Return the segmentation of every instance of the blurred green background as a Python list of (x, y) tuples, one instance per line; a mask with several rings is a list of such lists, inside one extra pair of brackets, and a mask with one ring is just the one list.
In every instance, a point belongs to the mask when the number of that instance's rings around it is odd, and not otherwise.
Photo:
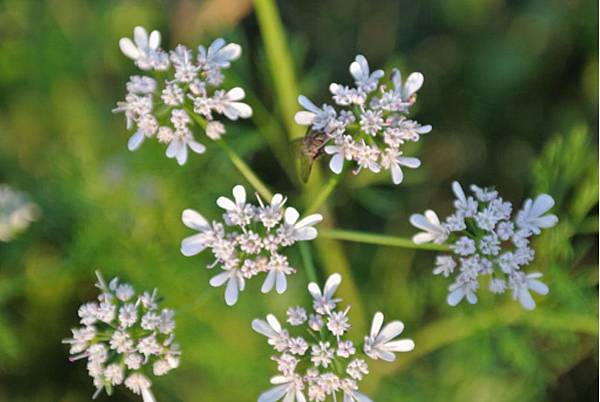
[[(228, 124), (228, 141), (274, 190), (286, 193), (298, 208), (315, 195), (316, 184), (300, 190), (289, 176), (288, 132), (299, 133), (290, 123), (298, 90), (319, 103), (328, 99), (328, 82), (349, 82), (348, 66), (358, 52), (365, 54), (372, 66), (424, 72), (425, 80), (413, 117), (435, 129), (410, 151), (422, 158), (423, 167), (407, 174), (406, 182), (396, 188), (386, 175), (346, 177), (328, 202), (326, 226), (409, 237), (414, 231), (407, 224), (409, 214), (431, 208), (445, 215), (451, 208), (450, 181), (497, 186), (505, 198), (519, 205), (524, 198), (543, 191), (555, 196), (560, 224), (539, 238), (531, 271), (540, 270), (552, 290), (531, 314), (522, 311), (509, 295), (494, 298), (483, 293), (479, 305), (446, 306), (447, 280), (431, 276), (435, 253), (319, 239), (312, 249), (321, 278), (334, 271), (344, 273), (343, 295), (353, 306), (354, 340), (362, 338), (362, 328), (376, 310), (406, 322), (405, 334), (417, 341), (415, 352), (404, 354), (392, 365), (374, 364), (362, 390), (378, 401), (589, 401), (598, 399), (598, 113), (598, 2), (594, 0), (473, 0), (385, 1), (333, 0), (281, 1), (278, 6), (286, 36), (280, 34), (269, 18), (269, 0), (155, 1), (3, 0), (0, 4), (0, 181), (30, 193), (42, 210), (41, 219), (15, 241), (0, 244), (0, 401), (87, 401), (94, 391), (83, 362), (70, 364), (62, 340), (77, 323), (77, 306), (95, 296), (93, 270), (131, 282), (139, 290), (158, 287), (166, 306), (177, 308), (177, 336), (183, 350), (182, 367), (153, 382), (158, 401), (254, 401), (276, 369), (264, 339), (250, 330), (250, 320), (271, 311), (281, 315), (287, 306), (308, 303), (305, 274), (294, 250), (289, 254), (299, 269), (285, 295), (261, 295), (255, 280), (234, 308), (225, 307), (221, 290), (208, 287), (210, 255), (185, 258), (179, 252), (179, 241), (190, 233), (180, 222), (180, 211), (189, 206), (217, 218), (215, 199), (243, 180), (216, 145), (203, 156), (192, 155), (185, 168), (166, 158), (160, 145), (148, 142), (136, 153), (127, 152), (124, 116), (110, 114), (117, 100), (124, 98), (125, 83), (136, 67), (119, 52), (117, 42), (138, 24), (163, 31), (163, 46), (208, 44), (219, 35), (244, 45), (242, 58), (229, 70), (228, 81), (245, 86), (255, 113), (251, 123)], [(128, 390), (118, 390), (112, 400), (138, 400)]]

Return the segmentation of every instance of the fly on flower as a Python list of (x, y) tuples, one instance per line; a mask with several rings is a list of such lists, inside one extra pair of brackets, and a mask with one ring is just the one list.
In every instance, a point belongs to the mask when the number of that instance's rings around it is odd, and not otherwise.
[(298, 172), (302, 182), (306, 183), (308, 180), (314, 163), (320, 156), (324, 154), (324, 148), (329, 136), (321, 131), (308, 129), (306, 135), (302, 138), (298, 139), (293, 142), (294, 152), (298, 162), (297, 166)]
[(277, 363), (278, 374), (271, 378), (272, 388), (258, 396), (258, 402), (307, 402), (339, 401), (350, 402), (371, 402), (370, 398), (359, 391), (359, 384), (369, 373), (368, 359), (377, 360), (394, 361), (398, 352), (407, 352), (414, 349), (414, 342), (410, 339), (395, 339), (403, 332), (404, 326), (401, 321), (393, 321), (384, 326), (384, 315), (378, 311), (374, 316), (370, 333), (364, 336), (362, 348), (347, 338), (351, 325), (348, 314), (350, 307), (338, 309), (337, 305), (343, 301), (334, 294), (341, 282), (341, 276), (337, 273), (328, 277), (323, 290), (314, 282), (309, 284), (308, 289), (313, 298), (312, 313), (300, 306), (292, 307), (287, 310), (287, 322), (291, 327), (286, 329), (274, 315), (268, 314), (265, 319), (256, 319), (252, 321), (252, 328), (258, 333), (266, 337), (269, 345), (273, 348), (275, 353), (271, 359)]

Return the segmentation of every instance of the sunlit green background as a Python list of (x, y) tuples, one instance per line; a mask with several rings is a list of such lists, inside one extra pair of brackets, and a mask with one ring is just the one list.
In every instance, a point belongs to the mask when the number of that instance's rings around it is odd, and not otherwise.
[[(220, 213), (213, 200), (244, 180), (215, 145), (203, 156), (192, 155), (185, 168), (166, 158), (160, 145), (148, 141), (137, 153), (127, 152), (124, 116), (110, 114), (117, 100), (124, 98), (126, 80), (137, 70), (118, 50), (117, 42), (138, 24), (163, 31), (163, 46), (208, 44), (219, 35), (242, 44), (245, 51), (228, 76), (229, 84), (243, 84), (256, 114), (250, 123), (229, 124), (228, 141), (274, 190), (285, 192), (300, 210), (315, 193), (318, 183), (300, 191), (287, 175), (291, 170), (288, 143), (294, 104), (297, 90), (320, 102), (328, 99), (328, 82), (350, 82), (347, 67), (357, 53), (365, 54), (373, 66), (423, 72), (426, 77), (414, 118), (435, 128), (412, 151), (422, 159), (423, 167), (407, 174), (406, 182), (396, 188), (385, 175), (346, 177), (327, 204), (327, 226), (408, 237), (414, 232), (407, 224), (408, 215), (431, 207), (444, 215), (451, 207), (451, 180), (497, 186), (506, 198), (518, 204), (526, 197), (543, 191), (554, 195), (561, 223), (536, 241), (537, 257), (531, 269), (542, 271), (552, 290), (534, 313), (524, 313), (508, 295), (494, 298), (483, 293), (479, 304), (450, 307), (445, 304), (447, 280), (430, 275), (435, 253), (320, 240), (312, 248), (321, 279), (335, 271), (345, 274), (343, 294), (352, 305), (353, 337), (359, 341), (370, 315), (378, 310), (406, 322), (406, 334), (416, 340), (416, 351), (400, 356), (395, 365), (373, 364), (363, 390), (377, 401), (521, 401), (591, 401), (597, 399), (598, 379), (598, 223), (598, 21), (597, 0), (546, 1), (460, 0), (401, 1), (313, 0), (279, 2), (286, 37), (281, 36), (264, 9), (259, 19), (250, 0), (190, 1), (155, 1), (5, 0), (0, 3), (0, 181), (30, 193), (44, 214), (29, 230), (12, 243), (0, 243), (0, 401), (87, 401), (94, 391), (83, 362), (69, 363), (62, 339), (77, 322), (76, 307), (95, 296), (93, 271), (99, 269), (107, 276), (119, 275), (140, 290), (158, 287), (166, 306), (176, 308), (183, 359), (180, 368), (153, 382), (158, 401), (254, 401), (276, 369), (264, 339), (250, 330), (250, 320), (271, 311), (281, 315), (287, 306), (307, 302), (306, 276), (294, 249), (290, 254), (299, 270), (285, 295), (261, 295), (255, 279), (234, 308), (225, 307), (221, 289), (208, 288), (207, 254), (188, 259), (179, 254), (179, 241), (190, 232), (180, 223), (180, 211), (190, 206), (213, 218)], [(138, 400), (128, 390), (118, 390), (112, 401)]]

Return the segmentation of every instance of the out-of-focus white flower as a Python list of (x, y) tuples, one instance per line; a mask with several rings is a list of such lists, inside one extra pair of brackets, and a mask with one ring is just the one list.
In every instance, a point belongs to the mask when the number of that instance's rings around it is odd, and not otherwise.
[(0, 184), (0, 242), (6, 242), (11, 241), (20, 233), (27, 229), (30, 224), (38, 218), (39, 214), (39, 209), (37, 205), (29, 200), (26, 194), (15, 190), (6, 184)]
[(124, 101), (117, 102), (117, 107), (112, 111), (125, 113), (127, 129), (134, 131), (128, 142), (128, 149), (132, 151), (139, 149), (146, 138), (156, 137), (159, 142), (167, 145), (166, 156), (174, 159), (181, 165), (186, 163), (189, 150), (201, 155), (206, 151), (205, 146), (195, 139), (191, 123), (195, 122), (203, 129), (209, 139), (218, 140), (225, 134), (226, 130), (222, 122), (216, 120), (215, 115), (221, 115), (231, 120), (252, 117), (252, 107), (240, 101), (245, 97), (244, 89), (237, 87), (227, 90), (219, 88), (223, 82), (224, 76), (222, 70), (229, 68), (232, 61), (236, 60), (241, 55), (241, 47), (233, 43), (228, 44), (222, 39), (215, 40), (207, 49), (202, 46), (198, 47), (198, 54), (195, 59), (192, 50), (180, 44), (168, 53), (160, 49), (160, 33), (154, 30), (150, 35), (141, 26), (134, 29), (134, 39), (124, 38), (118, 43), (125, 55), (135, 60), (136, 65), (143, 70), (161, 71), (161, 80), (146, 76), (132, 76), (127, 84), (127, 94)]
[(344, 161), (350, 161), (353, 168), (353, 173), (358, 174), (364, 167), (374, 173), (379, 173), (382, 169), (389, 170), (394, 184), (400, 184), (405, 177), (401, 167), (416, 168), (420, 166), (420, 162), (417, 158), (404, 156), (402, 147), (405, 143), (419, 141), (420, 136), (431, 131), (431, 125), (422, 126), (416, 122), (407, 118), (410, 108), (416, 102), (416, 93), (423, 84), (423, 76), (419, 73), (412, 73), (403, 84), (399, 71), (394, 69), (390, 78), (394, 88), (390, 88), (389, 81), (380, 83), (384, 78), (383, 70), (371, 71), (365, 56), (358, 55), (348, 68), (354, 80), (355, 87), (335, 83), (331, 83), (329, 88), (337, 108), (326, 103), (318, 107), (302, 94), (297, 100), (304, 109), (296, 113), (295, 120), (300, 125), (309, 126), (311, 130), (324, 133), (327, 139), (323, 149), (327, 155), (331, 155), (329, 166), (332, 172), (339, 175), (344, 168)]
[(404, 328), (404, 324), (400, 321), (393, 321), (389, 323), (382, 328), (384, 320), (384, 316), (381, 312), (377, 312), (373, 318), (369, 337), (365, 337), (364, 351), (370, 357), (374, 359), (382, 359), (386, 361), (394, 361), (396, 357), (394, 352), (407, 352), (413, 350), (415, 346), (414, 342), (410, 339), (406, 339), (394, 340), (397, 336), (401, 334)]
[(98, 281), (96, 285), (101, 291), (97, 302), (86, 303), (80, 307), (79, 312), (81, 327), (72, 329), (73, 338), (65, 339), (63, 343), (70, 345), (71, 361), (87, 358), (88, 364), (88, 371), (96, 388), (95, 397), (104, 389), (110, 395), (114, 386), (123, 384), (134, 393), (142, 396), (144, 402), (154, 402), (149, 374), (163, 375), (178, 367), (181, 353), (174, 337), (175, 322), (173, 310), (164, 309), (159, 310), (156, 301), (156, 291), (143, 293), (136, 297), (133, 287), (128, 284), (120, 283), (116, 277), (107, 284), (98, 272)]
[(455, 181), (451, 185), (456, 198), (454, 205), (456, 209), (442, 224), (433, 211), (426, 211), (425, 215), (414, 214), (410, 218), (411, 224), (425, 231), (415, 235), (412, 240), (418, 244), (431, 241), (441, 244), (448, 240), (449, 248), (458, 258), (448, 255), (438, 256), (433, 273), (447, 277), (456, 273), (455, 281), (450, 285), (447, 301), (449, 305), (455, 306), (465, 299), (473, 305), (478, 301), (477, 292), (480, 287), (480, 279), (488, 277), (486, 288), (493, 294), (503, 294), (507, 289), (512, 291), (513, 297), (527, 310), (535, 309), (536, 304), (529, 291), (544, 295), (548, 293), (548, 286), (539, 281), (540, 273), (525, 274), (522, 269), (534, 260), (535, 252), (530, 243), (530, 237), (541, 233), (541, 229), (549, 228), (557, 224), (558, 219), (555, 215), (546, 213), (555, 205), (551, 196), (543, 194), (532, 200), (527, 198), (522, 209), (516, 213), (516, 217), (511, 221), (513, 211), (512, 204), (503, 200), (497, 190), (470, 185), (473, 196), (467, 196), (459, 183)]
[(207, 249), (211, 250), (215, 258), (209, 268), (219, 265), (223, 271), (212, 278), (210, 284), (216, 287), (226, 285), (225, 298), (228, 305), (237, 303), (239, 293), (245, 289), (245, 281), (261, 274), (266, 274), (261, 290), (266, 293), (274, 289), (279, 293), (283, 293), (287, 288), (287, 277), (297, 271), (290, 265), (286, 256), (281, 251), (299, 241), (313, 240), (318, 234), (314, 226), (323, 219), (320, 214), (313, 214), (301, 219), (297, 210), (292, 207), (285, 207), (286, 198), (279, 194), (275, 194), (270, 202), (266, 204), (258, 197), (258, 205), (248, 203), (244, 186), (238, 185), (233, 188), (233, 199), (222, 196), (217, 199), (217, 205), (225, 210), (223, 223), (214, 221), (210, 223), (199, 213), (190, 209), (183, 210), (182, 218), (183, 224), (199, 233), (184, 239), (181, 243), (181, 253), (186, 256), (193, 256)]
[(417, 228), (424, 230), (424, 232), (417, 233), (412, 239), (414, 243), (421, 244), (433, 241), (434, 243), (441, 244), (448, 238), (448, 229), (441, 224), (437, 215), (434, 211), (428, 210), (423, 214), (414, 214), (410, 216), (410, 223)]
[[(391, 360), (395, 358), (394, 352), (411, 351), (414, 347), (413, 341), (408, 339), (394, 339), (403, 331), (403, 324), (399, 321), (394, 321), (383, 327), (383, 313), (377, 313), (374, 318), (370, 334), (364, 337), (365, 341), (362, 353), (357, 351), (352, 341), (343, 338), (349, 334), (350, 324), (348, 314), (350, 306), (342, 310), (337, 310), (337, 304), (342, 301), (334, 295), (341, 281), (340, 274), (334, 274), (328, 278), (322, 291), (316, 283), (310, 283), (308, 289), (314, 299), (313, 310), (308, 319), (306, 310), (300, 307), (294, 307), (287, 310), (288, 322), (293, 326), (289, 330), (283, 327), (274, 315), (268, 314), (265, 319), (253, 319), (252, 324), (253, 330), (267, 338), (267, 343), (279, 354), (271, 358), (277, 363), (278, 374), (272, 378), (271, 383), (275, 386), (259, 396), (258, 402), (324, 401), (328, 400), (350, 402), (372, 402), (369, 398), (358, 391), (358, 383), (370, 372), (365, 358)], [(307, 328), (299, 328), (303, 324), (307, 324)], [(310, 335), (305, 340), (306, 332)]]

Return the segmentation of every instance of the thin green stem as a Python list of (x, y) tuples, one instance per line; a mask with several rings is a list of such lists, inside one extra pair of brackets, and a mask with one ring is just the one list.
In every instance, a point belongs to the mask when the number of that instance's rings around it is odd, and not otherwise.
[(310, 249), (310, 245), (306, 242), (299, 242), (299, 249), (300, 253), (309, 281), (318, 283), (318, 278), (316, 270), (312, 256), (312, 253)]
[(323, 204), (328, 198), (341, 180), (343, 172), (332, 176), (324, 186), (318, 191), (317, 195), (307, 209), (306, 214), (310, 214), (316, 212)]
[(451, 249), (446, 245), (434, 244), (430, 243), (424, 244), (414, 244), (411, 239), (404, 238), (357, 231), (329, 229), (323, 229), (319, 231), (319, 235), (325, 238), (341, 240), (362, 243), (405, 248), (438, 251), (448, 251)]
[(267, 200), (271, 200), (273, 194), (263, 182), (243, 160), (223, 139), (216, 140), (216, 142), (225, 152), (238, 170), (244, 177), (255, 189), (259, 194)]
[[(262, 197), (270, 201), (273, 195), (272, 193), (260, 178), (226, 142), (223, 138), (215, 141), (225, 152), (233, 164), (237, 169)], [(197, 114), (192, 112), (188, 113), (200, 128), (204, 130), (206, 129), (207, 123), (205, 119)]]

